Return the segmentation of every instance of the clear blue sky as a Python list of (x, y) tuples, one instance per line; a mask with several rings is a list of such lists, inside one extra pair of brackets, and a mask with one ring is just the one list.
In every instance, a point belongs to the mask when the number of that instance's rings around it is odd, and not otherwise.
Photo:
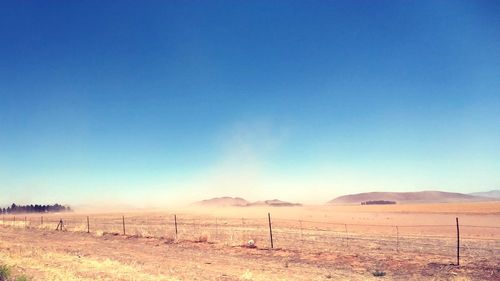
[(499, 1), (73, 1), (1, 1), (0, 9), (0, 203), (58, 202), (75, 204), (111, 199), (115, 202), (165, 204), (183, 198), (187, 200), (226, 195), (243, 196), (251, 200), (277, 198), (288, 200), (322, 202), (342, 194), (377, 190), (410, 191), (429, 189), (464, 192), (482, 191), (500, 187), (500, 8)]

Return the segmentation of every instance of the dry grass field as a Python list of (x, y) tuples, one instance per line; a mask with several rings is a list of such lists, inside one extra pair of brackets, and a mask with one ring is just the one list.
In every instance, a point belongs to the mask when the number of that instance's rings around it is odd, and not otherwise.
[[(500, 280), (500, 202), (481, 203), (367, 206), (310, 206), (287, 208), (242, 207), (236, 208), (198, 208), (194, 207), (172, 210), (154, 210), (127, 212), (79, 212), (59, 214), (26, 215), (4, 216), (0, 230), (0, 260), (18, 273), (31, 276), (33, 280)], [(460, 266), (456, 266), (456, 216), (460, 224)], [(271, 215), (274, 248), (270, 246), (268, 211)], [(64, 231), (54, 231), (60, 219), (64, 221)], [(249, 239), (255, 240), (256, 248), (245, 247)], [(177, 220), (177, 235), (175, 229), (174, 214)], [(125, 235), (123, 235), (123, 219), (125, 223)]]

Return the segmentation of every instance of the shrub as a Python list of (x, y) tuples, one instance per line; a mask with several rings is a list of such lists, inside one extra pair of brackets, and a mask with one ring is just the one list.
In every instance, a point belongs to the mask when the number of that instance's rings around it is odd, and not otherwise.
[(18, 276), (14, 278), (13, 276), (12, 278), (12, 272), (10, 267), (5, 265), (0, 265), (0, 281), (30, 281), (30, 280), (27, 276), (23, 275)]
[(386, 275), (387, 274), (383, 271), (375, 270), (372, 274), (377, 277), (382, 277)]
[(10, 278), (11, 274), (11, 270), (8, 266), (4, 265), (0, 265), (0, 281), (6, 281)]
[(208, 233), (203, 233), (194, 241), (201, 243), (209, 242), (208, 241)]

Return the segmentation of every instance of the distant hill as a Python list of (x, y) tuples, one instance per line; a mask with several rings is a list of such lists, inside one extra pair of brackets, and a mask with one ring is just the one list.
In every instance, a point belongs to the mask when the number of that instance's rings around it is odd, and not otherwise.
[(292, 203), (284, 201), (278, 200), (279, 199), (275, 199), (271, 200), (259, 201), (248, 204), (248, 206), (264, 206), (283, 207), (298, 206), (302, 206), (302, 204), (298, 203)]
[(239, 197), (218, 197), (215, 198), (204, 200), (194, 203), (200, 206), (211, 206), (222, 207), (237, 206), (241, 207), (252, 206), (262, 206), (281, 207), (298, 206), (302, 205), (298, 203), (292, 203), (276, 199), (270, 200), (251, 202)]
[(383, 200), (394, 201), (398, 203), (434, 203), (457, 202), (484, 201), (488, 201), (488, 198), (459, 193), (435, 191), (423, 191), (419, 192), (371, 192), (340, 196), (328, 202), (328, 204), (361, 204), (361, 202), (379, 200)]
[(496, 198), (500, 199), (500, 190), (490, 190), (492, 191), (482, 192), (469, 193), (469, 195), (484, 197), (491, 198)]
[(197, 204), (195, 205), (212, 206), (216, 206), (220, 207), (229, 206), (245, 206), (249, 204), (250, 203), (246, 200), (242, 198), (238, 197), (216, 197), (218, 198), (214, 198), (200, 201), (194, 204)]

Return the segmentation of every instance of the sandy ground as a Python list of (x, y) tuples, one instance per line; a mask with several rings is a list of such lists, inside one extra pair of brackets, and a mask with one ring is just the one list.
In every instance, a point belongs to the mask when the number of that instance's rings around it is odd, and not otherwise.
[[(253, 209), (183, 210), (179, 214), (179, 227), (184, 229), (176, 240), (171, 223), (160, 223), (171, 219), (172, 214), (161, 211), (126, 213), (128, 235), (120, 235), (120, 213), (91, 213), (93, 231), (86, 233), (84, 217), (88, 214), (75, 213), (46, 216), (43, 227), (38, 216), (27, 216), (26, 226), (21, 215), (14, 225), (6, 218), (0, 230), (0, 261), (14, 267), (16, 271), (32, 276), (34, 280), (500, 280), (500, 221), (499, 202), (484, 205), (438, 206), (409, 206), (392, 209), (377, 208), (361, 209), (357, 206), (333, 208), (313, 207), (271, 209), (275, 234), (275, 249), (269, 249), (265, 216), (267, 209)], [(456, 266), (453, 222), (456, 216), (460, 217), (463, 229), (461, 266)], [(59, 216), (68, 222), (68, 231), (54, 231), (54, 223)], [(242, 247), (247, 238), (256, 236), (257, 248)], [(399, 241), (395, 240), (393, 229), (395, 224), (402, 226)], [(341, 228), (337, 230), (344, 223), (349, 223), (347, 240)], [(156, 227), (159, 234), (153, 235), (138, 228), (150, 229)], [(372, 273), (378, 270), (385, 273), (385, 277), (375, 277)], [(430, 224), (445, 225), (438, 232)], [(489, 226), (494, 228), (478, 228), (471, 225)], [(111, 231), (99, 230), (107, 226)], [(302, 221), (302, 230), (296, 223)], [(333, 223), (330, 229), (325, 222)], [(214, 218), (218, 219), (214, 230)]]

